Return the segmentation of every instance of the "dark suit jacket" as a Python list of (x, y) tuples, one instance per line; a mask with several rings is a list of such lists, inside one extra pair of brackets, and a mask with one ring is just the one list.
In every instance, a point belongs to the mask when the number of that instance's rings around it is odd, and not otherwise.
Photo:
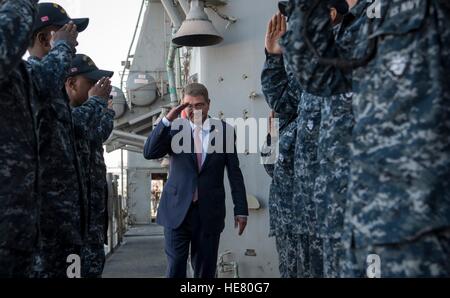
[[(157, 223), (171, 229), (177, 229), (182, 223), (192, 202), (194, 190), (198, 187), (199, 208), (202, 226), (205, 232), (214, 233), (220, 233), (224, 230), (225, 207), (224, 172), (226, 167), (231, 189), (235, 215), (248, 215), (248, 210), (245, 187), (236, 150), (234, 129), (223, 121), (210, 119), (211, 126), (210, 145), (219, 148), (216, 152), (208, 153), (200, 171), (198, 169), (196, 158), (193, 148), (193, 140), (191, 127), (188, 120), (176, 119), (169, 128), (161, 121), (149, 136), (144, 149), (144, 158), (149, 159), (157, 159), (169, 154), (170, 158), (170, 168), (169, 177), (162, 194), (157, 217)], [(180, 152), (171, 145), (173, 139), (176, 144), (185, 145), (187, 150)], [(227, 153), (226, 147), (234, 149), (232, 153)], [(221, 134), (215, 137), (214, 133)], [(184, 140), (180, 136), (185, 136)]]

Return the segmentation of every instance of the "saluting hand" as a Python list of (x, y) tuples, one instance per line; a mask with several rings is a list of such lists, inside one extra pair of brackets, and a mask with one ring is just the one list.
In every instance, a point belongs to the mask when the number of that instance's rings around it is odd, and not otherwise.
[(187, 102), (186, 104), (182, 104), (175, 107), (171, 109), (167, 115), (166, 116), (167, 120), (168, 120), (171, 122), (178, 118), (178, 117), (183, 110), (188, 106)]
[(71, 46), (75, 53), (75, 49), (78, 44), (77, 40), (78, 34), (77, 27), (73, 22), (69, 22), (69, 23), (65, 25), (59, 30), (55, 32), (53, 30), (51, 33), (52, 37), (51, 38), (51, 42), (52, 48), (56, 41), (61, 40), (65, 41)]
[(266, 49), (269, 54), (282, 54), (282, 49), (279, 44), (279, 40), (282, 36), (282, 35), (286, 33), (286, 26), (287, 28), (286, 18), (280, 13), (276, 13), (271, 19), (268, 24), (265, 40), (265, 45)]
[(110, 94), (112, 90), (111, 82), (109, 78), (105, 77), (104, 77), (98, 81), (89, 91), (89, 97), (96, 96), (102, 98), (106, 101), (108, 101), (110, 97)]

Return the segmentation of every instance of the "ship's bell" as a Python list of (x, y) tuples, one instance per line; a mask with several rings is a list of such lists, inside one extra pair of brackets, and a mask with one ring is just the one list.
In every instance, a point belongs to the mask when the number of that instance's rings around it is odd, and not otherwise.
[(223, 39), (219, 32), (217, 31), (205, 12), (204, 7), (204, 0), (191, 0), (190, 6), (190, 10), (184, 21), (172, 41), (175, 44), (180, 46), (195, 47), (201, 47), (214, 45), (223, 41)]

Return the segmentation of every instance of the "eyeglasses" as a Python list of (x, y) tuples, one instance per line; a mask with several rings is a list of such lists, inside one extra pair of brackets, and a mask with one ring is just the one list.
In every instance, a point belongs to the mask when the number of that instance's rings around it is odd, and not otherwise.
[(192, 110), (193, 109), (198, 110), (203, 109), (206, 105), (206, 103), (198, 103), (194, 105), (187, 105), (186, 109)]

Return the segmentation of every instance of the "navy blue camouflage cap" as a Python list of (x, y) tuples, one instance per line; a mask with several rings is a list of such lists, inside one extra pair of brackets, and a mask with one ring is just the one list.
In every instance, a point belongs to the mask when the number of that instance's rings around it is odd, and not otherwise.
[(286, 9), (288, 5), (288, 2), (290, 1), (279, 1), (278, 3), (278, 7), (280, 12), (283, 16), (287, 16), (287, 12)]
[(59, 5), (55, 3), (38, 3), (38, 14), (34, 23), (33, 32), (36, 32), (46, 27), (51, 26), (63, 26), (71, 21), (77, 26), (77, 31), (80, 32), (84, 31), (87, 27), (89, 23), (89, 18), (76, 18), (74, 19), (70, 18), (64, 8)]
[(90, 57), (86, 55), (82, 54), (77, 54), (73, 60), (71, 68), (69, 73), (69, 77), (73, 77), (79, 75), (81, 75), (93, 81), (97, 81), (104, 77), (108, 77), (111, 78), (115, 72), (110, 71), (102, 70), (98, 68)]
[(346, 0), (329, 0), (328, 3), (329, 7), (331, 7), (335, 8), (338, 13), (342, 15), (343, 15), (347, 14), (349, 10), (349, 6)]
[[(331, 9), (331, 7), (335, 8), (338, 13), (343, 15), (347, 14), (349, 10), (349, 6), (346, 0), (328, 0), (328, 5)], [(289, 1), (279, 1), (278, 3), (278, 7), (281, 14), (287, 17), (289, 16), (289, 11), (288, 7), (289, 5)]]

